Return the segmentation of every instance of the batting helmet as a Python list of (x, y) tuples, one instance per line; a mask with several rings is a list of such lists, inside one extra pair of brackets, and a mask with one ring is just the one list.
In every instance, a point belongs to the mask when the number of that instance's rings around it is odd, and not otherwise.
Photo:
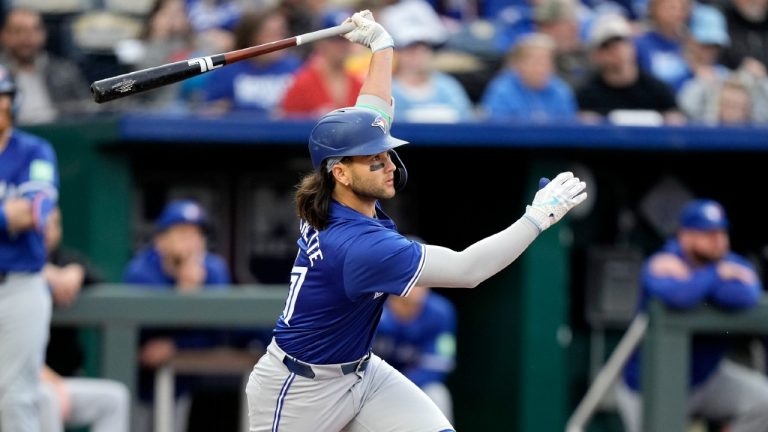
[(325, 160), (332, 157), (359, 156), (389, 152), (393, 161), (397, 168), (396, 189), (400, 190), (404, 187), (407, 180), (407, 170), (394, 149), (409, 142), (392, 137), (389, 133), (387, 121), (378, 113), (370, 109), (354, 107), (349, 107), (333, 111), (322, 117), (312, 129), (309, 140), (309, 149), (313, 165), (317, 170)]

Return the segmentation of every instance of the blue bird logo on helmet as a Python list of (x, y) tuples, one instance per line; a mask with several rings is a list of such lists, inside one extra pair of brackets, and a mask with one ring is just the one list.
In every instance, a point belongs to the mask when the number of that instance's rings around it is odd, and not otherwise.
[(382, 131), (382, 132), (386, 134), (387, 132), (387, 123), (385, 119), (381, 116), (378, 116), (371, 125), (371, 126), (375, 127), (379, 127)]

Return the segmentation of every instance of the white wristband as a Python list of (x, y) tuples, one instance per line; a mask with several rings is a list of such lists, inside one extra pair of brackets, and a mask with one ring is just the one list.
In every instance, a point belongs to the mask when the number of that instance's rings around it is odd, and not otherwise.
[(392, 47), (394, 47), (394, 42), (392, 38), (388, 33), (384, 32), (384, 33), (380, 34), (376, 39), (372, 41), (370, 46), (372, 53), (374, 53), (380, 50)]

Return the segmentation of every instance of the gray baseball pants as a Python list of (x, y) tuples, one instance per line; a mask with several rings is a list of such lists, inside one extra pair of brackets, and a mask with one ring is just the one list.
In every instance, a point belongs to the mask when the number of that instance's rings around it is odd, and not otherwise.
[[(688, 403), (688, 414), (700, 416), (707, 419), (719, 421), (730, 420), (729, 432), (768, 432), (768, 379), (756, 371), (726, 359), (722, 361), (718, 368), (708, 380), (692, 391)], [(631, 389), (621, 379), (616, 388), (617, 403), (627, 432), (641, 432), (642, 406), (641, 394)]]
[[(128, 432), (130, 400), (130, 396), (127, 387), (118, 381), (94, 378), (64, 378), (64, 385), (69, 393), (71, 404), (70, 418), (65, 422), (67, 426), (77, 427), (88, 426), (91, 432)], [(61, 409), (55, 389), (51, 383), (43, 382), (40, 403), (41, 432), (63, 432), (65, 424), (61, 417)]]
[(0, 429), (4, 432), (40, 432), (38, 408), (40, 375), (45, 353), (51, 316), (51, 296), (42, 275), (38, 273), (10, 273), (0, 285), (0, 366)]
[(435, 404), (413, 383), (377, 356), (372, 355), (365, 371), (343, 374), (339, 365), (310, 365), (316, 378), (306, 378), (290, 371), (283, 363), (284, 353), (273, 340), (251, 374), (246, 388), (249, 410), (250, 432), (282, 431), (291, 432), (315, 431), (376, 432), (437, 432), (454, 430), (450, 423)]

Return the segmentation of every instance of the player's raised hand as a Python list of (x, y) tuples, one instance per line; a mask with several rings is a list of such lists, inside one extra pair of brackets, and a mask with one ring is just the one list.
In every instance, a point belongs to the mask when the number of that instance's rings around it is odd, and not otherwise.
[(527, 206), (525, 216), (537, 226), (540, 232), (543, 231), (558, 221), (571, 209), (582, 202), (587, 198), (586, 188), (586, 184), (570, 172), (562, 172), (550, 182), (540, 181), (540, 190), (537, 192), (531, 205)]
[(392, 38), (388, 32), (379, 24), (375, 22), (372, 13), (368, 10), (364, 10), (356, 13), (344, 22), (352, 22), (357, 27), (352, 31), (342, 36), (351, 41), (370, 48), (373, 53), (386, 48), (394, 47), (394, 43)]

